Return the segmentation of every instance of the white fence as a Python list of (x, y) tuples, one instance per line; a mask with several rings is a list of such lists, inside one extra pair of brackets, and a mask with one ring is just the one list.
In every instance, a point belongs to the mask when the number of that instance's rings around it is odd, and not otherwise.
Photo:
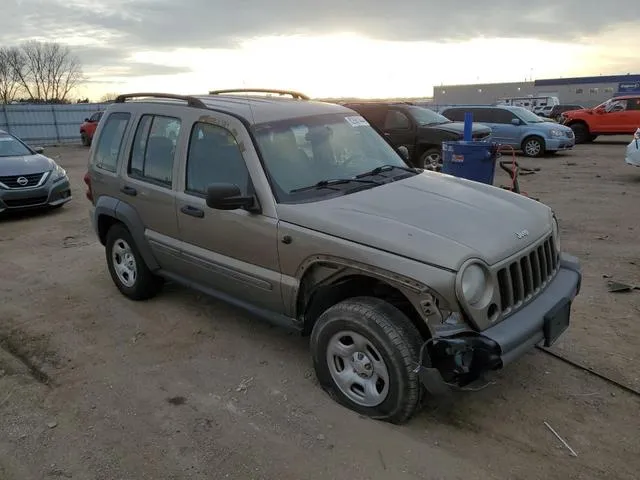
[(80, 143), (80, 126), (84, 119), (105, 108), (107, 104), (94, 103), (94, 104), (45, 105), (33, 104), (18, 104), (0, 105), (0, 129), (16, 136), (29, 145), (46, 146), (61, 144)]

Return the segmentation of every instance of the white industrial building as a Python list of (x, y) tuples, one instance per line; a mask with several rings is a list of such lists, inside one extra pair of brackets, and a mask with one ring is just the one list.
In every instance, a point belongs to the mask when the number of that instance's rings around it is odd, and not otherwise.
[(595, 106), (614, 96), (629, 94), (640, 94), (640, 74), (544, 79), (527, 82), (497, 83), (487, 84), (434, 86), (433, 105), (480, 105), (493, 104), (506, 97), (541, 96), (557, 97), (562, 104), (578, 104), (587, 107)]

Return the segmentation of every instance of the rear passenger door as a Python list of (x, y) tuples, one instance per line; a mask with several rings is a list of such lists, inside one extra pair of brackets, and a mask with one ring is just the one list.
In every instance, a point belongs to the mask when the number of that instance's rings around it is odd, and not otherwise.
[(186, 276), (203, 286), (269, 311), (282, 312), (281, 279), (278, 255), (277, 222), (275, 215), (266, 215), (267, 209), (263, 207), (263, 213), (251, 213), (243, 209), (229, 210), (217, 210), (206, 206), (206, 191), (209, 184), (216, 183), (231, 183), (239, 186), (243, 196), (257, 195), (263, 206), (272, 198), (255, 191), (256, 178), (251, 176), (245, 157), (252, 149), (247, 147), (251, 140), (238, 120), (217, 112), (204, 119), (195, 118), (189, 126), (187, 155), (180, 174), (181, 183), (177, 197), (177, 211), (182, 253), (185, 262)]
[(175, 178), (174, 174), (176, 153), (182, 128), (182, 122), (179, 116), (166, 114), (166, 106), (162, 113), (145, 113), (137, 117), (135, 132), (128, 151), (128, 161), (121, 176), (120, 197), (135, 210), (145, 229), (144, 233), (161, 268), (168, 270), (173, 270), (179, 267), (178, 229), (176, 214), (175, 198), (173, 189)]

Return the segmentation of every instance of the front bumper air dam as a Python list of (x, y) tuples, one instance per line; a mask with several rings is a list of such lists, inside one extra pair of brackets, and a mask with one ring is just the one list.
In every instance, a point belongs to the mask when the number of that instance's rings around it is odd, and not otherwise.
[(484, 372), (501, 368), (517, 359), (542, 342), (548, 347), (569, 327), (569, 310), (574, 299), (580, 292), (582, 275), (578, 259), (567, 254), (560, 254), (560, 268), (555, 278), (539, 296), (529, 304), (493, 327), (478, 333), (465, 333), (452, 337), (435, 338), (426, 342), (422, 349), (421, 365), (416, 368), (422, 383), (429, 393), (436, 395), (449, 393), (452, 382), (452, 378), (456, 378), (455, 386), (462, 386), (470, 383), (481, 376)]

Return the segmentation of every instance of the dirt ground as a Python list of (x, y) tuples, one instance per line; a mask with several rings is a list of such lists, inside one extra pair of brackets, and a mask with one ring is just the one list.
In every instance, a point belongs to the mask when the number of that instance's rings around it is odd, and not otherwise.
[[(231, 307), (177, 286), (169, 286), (160, 297), (145, 303), (132, 303), (118, 293), (107, 273), (103, 249), (91, 230), (82, 180), (88, 150), (72, 146), (45, 150), (65, 167), (72, 178), (74, 199), (60, 211), (0, 220), (0, 480), (67, 478), (92, 480), (177, 479), (637, 479), (640, 468), (640, 397), (536, 349), (494, 377), (495, 383), (480, 392), (456, 394), (452, 401), (431, 405), (404, 427), (362, 418), (331, 401), (316, 384), (306, 340), (284, 332)], [(553, 351), (635, 389), (640, 391), (640, 292), (608, 293), (608, 278), (640, 285), (640, 170), (624, 165), (625, 138), (576, 147), (572, 152), (535, 160), (518, 159), (525, 166), (540, 166), (541, 172), (521, 178), (522, 189), (554, 207), (560, 219), (563, 248), (581, 259), (584, 270), (583, 290), (575, 303), (573, 323)], [(578, 454), (575, 458), (545, 426), (546, 420)]]

